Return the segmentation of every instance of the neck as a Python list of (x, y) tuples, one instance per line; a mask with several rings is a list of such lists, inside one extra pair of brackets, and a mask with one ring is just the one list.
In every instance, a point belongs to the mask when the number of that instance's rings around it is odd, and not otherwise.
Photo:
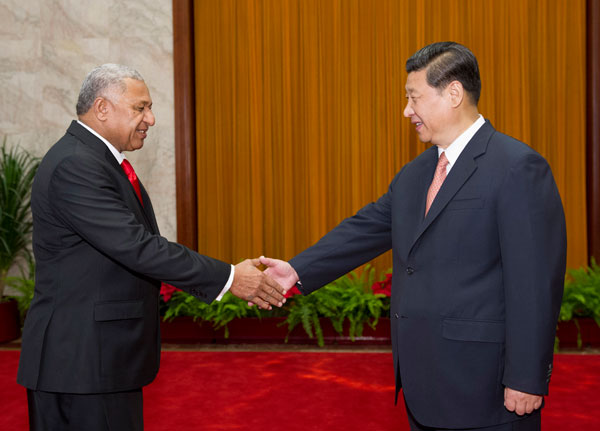
[(103, 126), (97, 121), (96, 121), (95, 117), (90, 115), (84, 114), (85, 115), (80, 115), (78, 116), (78, 120), (94, 130), (95, 131), (101, 135), (104, 136), (103, 131), (101, 126)]
[(440, 148), (445, 150), (463, 133), (478, 119), (479, 113), (476, 107), (473, 109), (462, 113), (455, 118), (451, 123), (453, 125), (448, 131), (443, 142), (437, 143), (433, 143)]

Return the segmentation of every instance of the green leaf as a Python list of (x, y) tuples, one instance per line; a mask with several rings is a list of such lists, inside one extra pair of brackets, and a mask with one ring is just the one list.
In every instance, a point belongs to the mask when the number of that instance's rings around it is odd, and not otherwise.
[[(0, 149), (0, 274), (3, 278), (9, 269), (23, 257), (23, 262), (29, 262), (31, 258), (30, 248), (32, 225), (30, 211), (31, 188), (35, 174), (39, 165), (39, 160), (20, 148), (16, 147), (8, 149), (5, 138)], [(4, 293), (0, 291), (0, 298)]]

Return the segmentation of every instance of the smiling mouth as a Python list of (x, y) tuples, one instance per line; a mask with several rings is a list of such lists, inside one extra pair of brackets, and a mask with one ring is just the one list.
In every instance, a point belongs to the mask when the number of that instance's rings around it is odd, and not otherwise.
[(137, 132), (137, 133), (141, 135), (142, 139), (146, 138), (147, 136), (147, 130), (145, 129), (139, 129), (135, 131)]

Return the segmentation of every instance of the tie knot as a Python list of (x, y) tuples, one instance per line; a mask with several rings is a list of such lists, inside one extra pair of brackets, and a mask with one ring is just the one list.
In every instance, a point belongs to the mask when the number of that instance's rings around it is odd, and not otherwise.
[(130, 176), (132, 173), (135, 174), (135, 172), (132, 166), (128, 160), (127, 159), (123, 159), (121, 166), (124, 171), (127, 175), (128, 176)]
[(449, 163), (449, 162), (446, 156), (445, 152), (441, 152), (443, 153), (439, 156), (437, 167), (438, 165), (438, 168), (444, 167), (445, 168)]

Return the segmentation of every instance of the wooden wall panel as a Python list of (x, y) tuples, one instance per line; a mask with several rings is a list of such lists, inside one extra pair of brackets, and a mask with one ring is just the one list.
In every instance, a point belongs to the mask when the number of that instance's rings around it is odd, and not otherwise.
[(587, 146), (586, 165), (587, 169), (588, 237), (588, 253), (600, 263), (600, 3), (596, 0), (588, 0), (586, 13), (587, 27), (587, 110)]
[(195, 115), (195, 98), (194, 85), (195, 77), (193, 64), (194, 52), (194, 45), (193, 0), (173, 0), (173, 8), (174, 44), (173, 56), (174, 64), (174, 70), (175, 144), (176, 190), (177, 214), (177, 241), (182, 244), (193, 249), (197, 249), (198, 226), (196, 222), (197, 218), (196, 138)]
[[(569, 243), (568, 266), (579, 266), (587, 262), (585, 187), (585, 0), (427, 0), (196, 0), (194, 4), (198, 218), (198, 250), (232, 262), (262, 254), (288, 259), (311, 244), (343, 219), (384, 193), (397, 170), (425, 149), (402, 114), (405, 102), (405, 60), (419, 48), (434, 41), (454, 40), (470, 47), (479, 59), (483, 85), (479, 111), (502, 131), (530, 144), (550, 161), (567, 211)], [(389, 254), (375, 262), (380, 270), (392, 266)]]

